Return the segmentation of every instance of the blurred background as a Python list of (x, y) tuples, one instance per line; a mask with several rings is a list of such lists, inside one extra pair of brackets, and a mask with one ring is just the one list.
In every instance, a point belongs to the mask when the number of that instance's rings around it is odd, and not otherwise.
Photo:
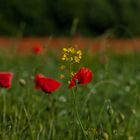
[(122, 38), (137, 37), (140, 35), (140, 0), (76, 0), (30, 0), (26, 1), (14, 0), (8, 1), (10, 0), (0, 0), (0, 36), (8, 36), (13, 37), (21, 35), (26, 37), (31, 36), (70, 36), (74, 35), (79, 36), (98, 36), (107, 33), (109, 33), (118, 38)]

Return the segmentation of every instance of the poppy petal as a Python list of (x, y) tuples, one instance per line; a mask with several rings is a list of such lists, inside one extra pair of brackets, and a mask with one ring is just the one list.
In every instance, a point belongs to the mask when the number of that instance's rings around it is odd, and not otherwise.
[(3, 88), (10, 88), (12, 84), (13, 74), (14, 73), (8, 72), (0, 72), (0, 87)]
[(45, 92), (46, 93), (51, 93), (58, 89), (61, 85), (61, 83), (56, 80), (55, 80), (51, 78), (46, 77), (43, 75), (39, 73), (39, 75), (38, 73), (35, 77), (35, 88), (38, 89), (39, 89)]
[(88, 68), (82, 67), (73, 77), (70, 82), (69, 87), (70, 88), (74, 88), (72, 87), (76, 86), (76, 80), (77, 82), (77, 83), (81, 85), (88, 84), (92, 79), (92, 75), (93, 75), (90, 69)]

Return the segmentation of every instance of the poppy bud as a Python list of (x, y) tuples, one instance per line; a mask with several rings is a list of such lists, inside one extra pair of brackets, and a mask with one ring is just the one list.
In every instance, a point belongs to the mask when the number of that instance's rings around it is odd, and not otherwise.
[(129, 136), (128, 139), (129, 140), (134, 140), (134, 137), (133, 136)]
[(136, 114), (136, 110), (134, 109), (132, 109), (132, 113), (135, 115)]
[(107, 107), (107, 112), (109, 116), (112, 116), (114, 113), (114, 111), (112, 107), (110, 106)]
[(115, 122), (117, 125), (120, 124), (120, 119), (117, 117), (115, 120)]
[(122, 113), (119, 114), (121, 121), (124, 121), (125, 117), (126, 116)]
[(113, 135), (117, 135), (117, 130), (115, 128), (113, 131)]
[(24, 79), (20, 79), (19, 82), (19, 83), (21, 86), (25, 86), (26, 85), (26, 81)]
[(103, 140), (109, 140), (109, 137), (108, 133), (104, 132), (103, 131), (102, 136)]

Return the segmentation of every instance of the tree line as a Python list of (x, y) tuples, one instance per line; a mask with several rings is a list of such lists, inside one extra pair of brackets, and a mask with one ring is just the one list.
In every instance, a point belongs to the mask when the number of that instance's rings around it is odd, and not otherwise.
[(22, 1), (18, 0), (0, 0), (0, 35), (9, 36), (16, 36), (20, 35), (27, 36), (47, 36), (45, 35), (63, 36), (79, 35), (90, 36), (95, 36), (107, 33), (113, 34), (117, 37), (125, 37), (140, 36), (140, 0), (27, 0)]

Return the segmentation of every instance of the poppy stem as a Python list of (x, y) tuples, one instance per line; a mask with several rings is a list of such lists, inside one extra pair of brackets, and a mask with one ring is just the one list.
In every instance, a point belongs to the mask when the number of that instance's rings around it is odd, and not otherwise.
[(97, 125), (100, 123), (102, 115), (104, 111), (106, 104), (110, 104), (110, 100), (107, 100), (107, 98), (104, 102), (103, 106), (102, 106), (98, 116)]
[(75, 113), (78, 123), (80, 126), (83, 132), (85, 139), (86, 140), (88, 140), (85, 129), (84, 128), (79, 115), (77, 108), (76, 95), (74, 94), (76, 94), (74, 90), (75, 89), (72, 89), (72, 93), (74, 98), (74, 108), (76, 115)]
[(5, 127), (6, 125), (6, 96), (7, 95), (3, 94), (3, 121)]

